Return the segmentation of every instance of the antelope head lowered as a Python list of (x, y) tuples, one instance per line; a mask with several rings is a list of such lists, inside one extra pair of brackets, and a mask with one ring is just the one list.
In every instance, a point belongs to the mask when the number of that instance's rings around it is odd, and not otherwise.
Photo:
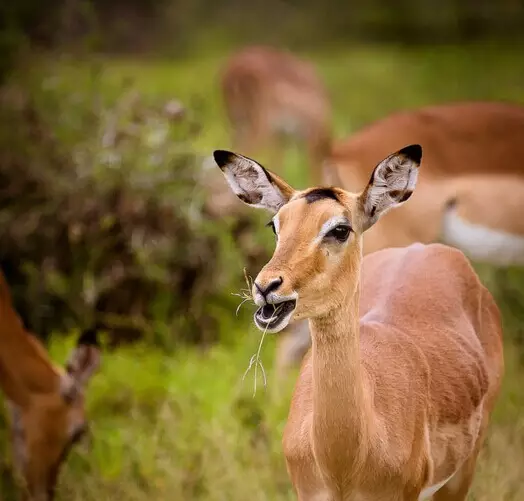
[(53, 499), (59, 471), (71, 448), (88, 430), (84, 406), (84, 395), (88, 382), (99, 366), (100, 352), (95, 331), (90, 329), (82, 333), (63, 370), (51, 362), (44, 348), (34, 336), (26, 331), (19, 316), (13, 307), (8, 286), (0, 271), (0, 389), (4, 394), (11, 420), (12, 454), (15, 468), (24, 488), (24, 499), (32, 501), (49, 501)]

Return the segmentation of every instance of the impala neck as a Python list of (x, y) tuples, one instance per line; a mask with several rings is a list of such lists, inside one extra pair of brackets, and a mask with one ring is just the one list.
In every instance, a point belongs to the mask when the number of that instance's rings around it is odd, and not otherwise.
[(342, 478), (347, 478), (348, 471), (357, 467), (366, 453), (369, 440), (369, 431), (372, 421), (371, 406), (366, 388), (367, 383), (360, 358), (359, 319), (360, 276), (359, 265), (354, 275), (354, 287), (342, 305), (325, 316), (310, 319), (310, 327), (312, 339), (313, 387), (313, 431), (314, 449), (319, 465), (329, 472), (330, 477), (338, 477), (338, 486)]
[(10, 401), (22, 407), (27, 406), (32, 393), (45, 393), (54, 391), (60, 386), (60, 376), (49, 360), (43, 346), (24, 329), (20, 319), (13, 308), (9, 294), (5, 283), (0, 283), (0, 388)]

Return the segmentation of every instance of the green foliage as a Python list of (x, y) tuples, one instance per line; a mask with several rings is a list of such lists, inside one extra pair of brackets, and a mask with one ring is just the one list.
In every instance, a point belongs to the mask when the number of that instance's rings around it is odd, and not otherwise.
[(220, 330), (215, 320), (217, 310), (233, 308), (236, 300), (231, 295), (242, 283), (242, 268), (234, 265), (264, 255), (264, 246), (244, 237), (254, 218), (250, 215), (217, 220), (209, 216), (209, 195), (201, 181), (203, 156), (196, 153), (194, 145), (201, 128), (192, 111), (171, 96), (167, 99), (146, 97), (129, 82), (119, 83), (111, 96), (100, 93), (98, 70), (89, 65), (82, 88), (64, 86), (60, 75), (24, 73), (5, 91), (0, 152), (0, 219), (3, 229), (0, 257), (18, 308), (30, 328), (44, 338), (53, 330), (96, 324), (111, 331), (113, 342), (145, 336), (151, 341), (171, 345), (173, 340), (207, 343), (215, 341)]

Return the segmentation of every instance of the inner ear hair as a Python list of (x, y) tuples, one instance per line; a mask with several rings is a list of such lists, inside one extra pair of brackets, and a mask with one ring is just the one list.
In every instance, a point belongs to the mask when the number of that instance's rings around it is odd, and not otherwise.
[(62, 374), (60, 381), (60, 393), (63, 399), (69, 404), (75, 401), (80, 391), (80, 386), (73, 376), (68, 372)]
[(404, 148), (389, 156), (377, 165), (373, 172), (368, 185), (359, 198), (361, 207), (364, 217), (363, 230), (367, 229), (377, 221), (379, 217), (390, 209), (403, 203), (409, 199), (415, 187), (422, 155), (422, 149), (420, 145), (414, 144)]
[(62, 375), (61, 388), (62, 394), (66, 400), (73, 400), (81, 389), (86, 386), (87, 383), (99, 367), (101, 357), (99, 344), (97, 334), (97, 325), (83, 330), (77, 342), (77, 346), (75, 347), (66, 363), (66, 372)]

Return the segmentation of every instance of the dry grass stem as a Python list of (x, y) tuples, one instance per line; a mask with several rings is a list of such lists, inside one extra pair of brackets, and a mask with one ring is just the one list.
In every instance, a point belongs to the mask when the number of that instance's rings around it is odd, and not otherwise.
[(264, 388), (266, 388), (267, 382), (266, 372), (261, 360), (260, 356), (262, 347), (267, 331), (268, 326), (278, 313), (281, 309), (281, 305), (275, 308), (274, 309), (273, 313), (262, 334), (258, 347), (257, 351), (251, 358), (248, 367), (244, 373), (242, 380), (243, 381), (250, 370), (254, 365), (254, 388), (253, 397), (255, 397), (257, 389), (258, 371), (258, 366), (261, 369), (264, 383)]
[(235, 312), (236, 316), (238, 316), (239, 311), (243, 304), (249, 301), (254, 303), (252, 294), (253, 280), (251, 276), (247, 275), (246, 267), (243, 271), (246, 284), (247, 288), (241, 289), (239, 293), (232, 293), (232, 295), (239, 297), (242, 299)]

